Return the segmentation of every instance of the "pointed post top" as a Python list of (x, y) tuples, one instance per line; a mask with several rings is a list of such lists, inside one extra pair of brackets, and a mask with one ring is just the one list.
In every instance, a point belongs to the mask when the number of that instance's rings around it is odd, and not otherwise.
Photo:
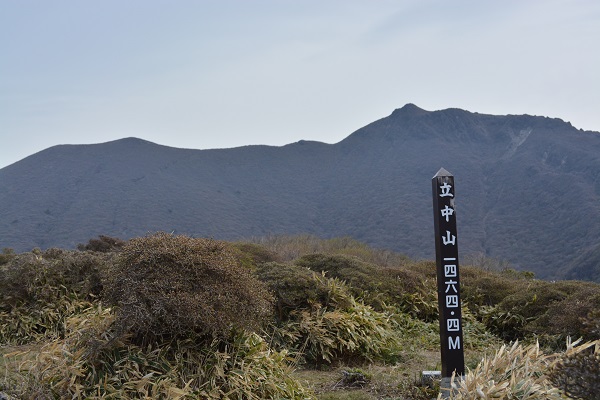
[(440, 169), (433, 178), (441, 177), (446, 176), (453, 176), (452, 174), (445, 169), (444, 168), (440, 168)]

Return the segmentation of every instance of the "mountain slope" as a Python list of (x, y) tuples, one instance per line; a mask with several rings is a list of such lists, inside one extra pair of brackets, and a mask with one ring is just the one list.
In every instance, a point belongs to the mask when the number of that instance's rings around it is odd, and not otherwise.
[(284, 233), (310, 233), (324, 237), (348, 235), (375, 246), (393, 249), (417, 257), (434, 258), (430, 179), (441, 166), (456, 175), (460, 254), (482, 253), (490, 257), (505, 259), (544, 278), (559, 278), (568, 273), (585, 276), (573, 263), (584, 251), (593, 253), (600, 230), (600, 134), (580, 131), (559, 119), (529, 116), (491, 116), (454, 109), (430, 112), (409, 104), (391, 114), (360, 129), (336, 145), (302, 141), (281, 147), (255, 146), (216, 150), (192, 150), (171, 148), (132, 138), (95, 145), (67, 145), (52, 147), (0, 170), (0, 245), (21, 250), (56, 246), (71, 247), (99, 234), (128, 238), (159, 230), (228, 239)]

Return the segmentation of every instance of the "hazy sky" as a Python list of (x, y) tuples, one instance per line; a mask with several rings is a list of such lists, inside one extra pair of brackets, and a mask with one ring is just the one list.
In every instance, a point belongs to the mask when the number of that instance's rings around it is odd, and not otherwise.
[(600, 131), (600, 2), (595, 0), (407, 1), (365, 0), (159, 0), (0, 0), (0, 168), (55, 144), (97, 143), (133, 136), (169, 146), (204, 149), (258, 144), (281, 145), (304, 139), (335, 143), (363, 126), (410, 102), (430, 111), (452, 107), (492, 114), (531, 114), (562, 118), (579, 128)]

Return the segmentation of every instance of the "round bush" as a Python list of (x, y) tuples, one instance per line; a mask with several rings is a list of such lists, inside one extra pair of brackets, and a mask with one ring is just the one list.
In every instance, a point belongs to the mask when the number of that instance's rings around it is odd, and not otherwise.
[(166, 233), (158, 233), (150, 236), (132, 239), (123, 247), (117, 262), (104, 277), (105, 299), (119, 307), (116, 324), (119, 333), (132, 333), (138, 340), (145, 341), (158, 337), (183, 337), (193, 334), (227, 337), (232, 329), (257, 329), (272, 312), (272, 297), (264, 285), (253, 276), (249, 270), (241, 265), (230, 248), (226, 243), (214, 240), (171, 235)]

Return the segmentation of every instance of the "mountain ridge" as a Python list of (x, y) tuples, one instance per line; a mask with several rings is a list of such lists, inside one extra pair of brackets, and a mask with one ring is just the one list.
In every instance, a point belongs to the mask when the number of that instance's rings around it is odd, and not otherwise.
[[(426, 111), (410, 103), (359, 129), (336, 144), (302, 140), (282, 146), (251, 145), (226, 149), (193, 150), (164, 146), (137, 138), (126, 138), (100, 144), (54, 146), (0, 169), (0, 210), (4, 217), (0, 223), (0, 245), (21, 251), (37, 247), (72, 247), (100, 234), (127, 238), (158, 230), (231, 240), (274, 234), (308, 233), (323, 237), (350, 236), (374, 246), (400, 251), (417, 258), (433, 258), (430, 179), (441, 166), (455, 175), (457, 186), (458, 224), (461, 255), (480, 254), (509, 261), (519, 268), (530, 269), (543, 278), (559, 278), (577, 270), (576, 258), (589, 265), (594, 253), (594, 238), (600, 235), (600, 151), (600, 135), (596, 132), (579, 130), (561, 119), (526, 115), (502, 116), (474, 113), (458, 109)], [(593, 266), (574, 274), (592, 280), (600, 279)], [(543, 243), (552, 245), (550, 253)], [(553, 218), (544, 217), (552, 211)]]

